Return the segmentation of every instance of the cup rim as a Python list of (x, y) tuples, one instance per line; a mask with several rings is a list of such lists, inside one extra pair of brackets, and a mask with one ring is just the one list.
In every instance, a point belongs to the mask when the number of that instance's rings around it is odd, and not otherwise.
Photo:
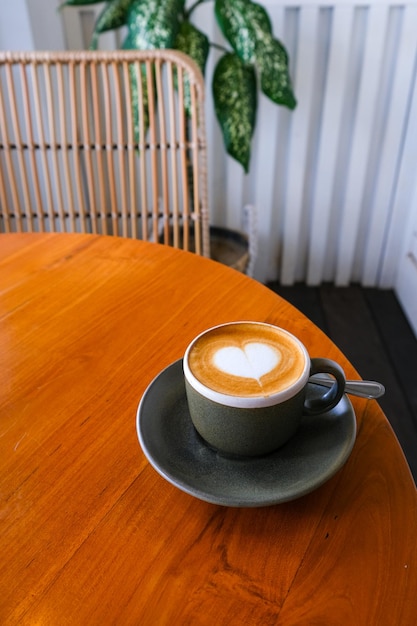
[[(311, 361), (307, 349), (301, 341), (289, 331), (276, 325), (266, 322), (247, 320), (238, 320), (219, 324), (206, 329), (197, 335), (190, 343), (186, 349), (183, 360), (183, 369), (185, 378), (191, 387), (201, 395), (210, 400), (222, 405), (237, 408), (260, 408), (274, 406), (292, 398), (300, 392), (307, 384), (310, 374)], [(207, 386), (194, 376), (189, 366), (188, 361), (189, 354), (194, 344), (204, 335), (216, 329), (226, 326), (234, 325), (237, 324), (249, 324), (266, 326), (277, 329), (290, 337), (299, 346), (305, 357), (305, 363), (303, 371), (298, 380), (289, 387), (285, 389), (268, 396), (234, 396), (216, 391)]]

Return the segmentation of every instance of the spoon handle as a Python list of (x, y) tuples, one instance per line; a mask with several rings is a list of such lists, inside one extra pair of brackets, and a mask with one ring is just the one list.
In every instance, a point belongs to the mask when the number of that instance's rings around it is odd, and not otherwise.
[[(380, 383), (375, 381), (353, 380), (346, 380), (345, 393), (365, 398), (374, 399), (382, 396), (385, 392), (385, 387)], [(327, 377), (316, 375), (310, 379), (311, 382), (328, 387), (332, 386), (334, 381)]]

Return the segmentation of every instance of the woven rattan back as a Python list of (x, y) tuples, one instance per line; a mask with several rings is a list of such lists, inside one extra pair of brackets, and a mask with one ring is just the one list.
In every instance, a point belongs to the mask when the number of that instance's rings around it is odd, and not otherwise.
[(149, 51), (0, 53), (0, 232), (43, 231), (69, 231), (118, 235), (157, 241), (209, 256), (209, 230), (207, 201), (206, 146), (204, 114), (204, 83), (199, 68), (186, 56), (170, 49)]

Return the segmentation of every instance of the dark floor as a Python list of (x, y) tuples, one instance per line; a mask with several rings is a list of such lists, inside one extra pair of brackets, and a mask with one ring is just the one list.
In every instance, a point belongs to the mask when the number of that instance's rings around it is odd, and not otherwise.
[(386, 391), (384, 396), (378, 400), (394, 430), (407, 458), (416, 483), (417, 481), (417, 340), (397, 300), (393, 291), (359, 287), (355, 286), (340, 288), (327, 284), (317, 287), (307, 287), (301, 284), (285, 288), (277, 283), (269, 283), (268, 287), (282, 296), (306, 315), (329, 336), (347, 357), (363, 378), (377, 380), (385, 385)]

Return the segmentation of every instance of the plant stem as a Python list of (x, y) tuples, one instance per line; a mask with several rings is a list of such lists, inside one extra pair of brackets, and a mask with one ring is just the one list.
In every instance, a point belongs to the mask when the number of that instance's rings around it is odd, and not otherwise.
[(188, 18), (189, 18), (193, 11), (201, 4), (205, 2), (211, 1), (213, 0), (196, 0), (196, 2), (186, 11), (185, 12), (185, 17)]
[(223, 46), (222, 45), (211, 42), (210, 43), (210, 47), (215, 48), (221, 51), (227, 53), (231, 51), (229, 50)]

